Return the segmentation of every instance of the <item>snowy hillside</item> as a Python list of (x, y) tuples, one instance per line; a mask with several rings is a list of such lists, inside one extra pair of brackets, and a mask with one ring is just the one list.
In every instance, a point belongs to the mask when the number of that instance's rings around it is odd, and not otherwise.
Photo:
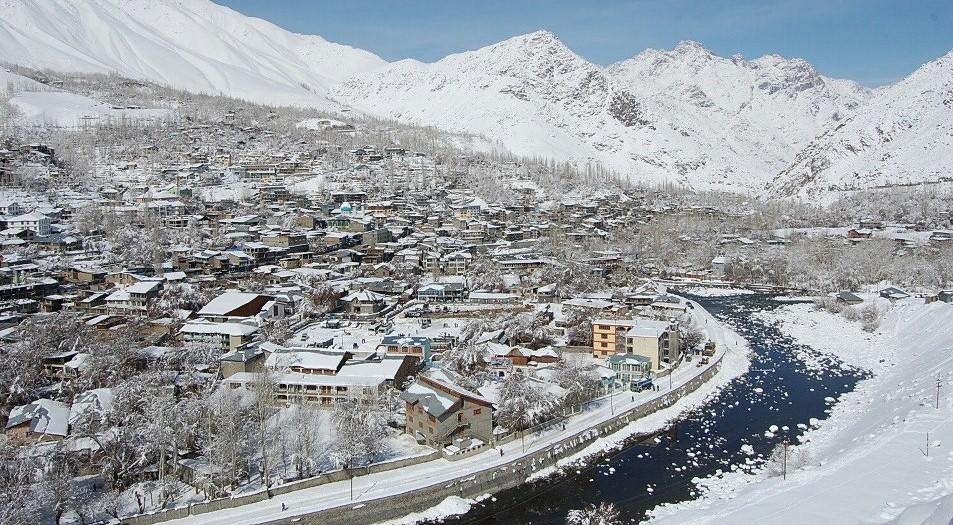
[(832, 191), (904, 184), (953, 182), (953, 51), (944, 56), (923, 66), (902, 81), (877, 91), (869, 102), (800, 152), (792, 165), (786, 168), (771, 189), (771, 195), (814, 197)]
[(552, 34), (541, 30), (474, 51), (449, 56), (431, 65), (408, 60), (350, 78), (331, 91), (332, 95), (364, 111), (444, 128), (485, 134), (518, 154), (547, 156), (581, 163), (600, 162), (636, 180), (650, 182), (675, 181), (696, 187), (751, 191), (760, 187), (793, 158), (794, 153), (824, 128), (867, 97), (867, 91), (852, 83), (821, 78), (807, 62), (771, 56), (750, 62), (718, 58), (694, 42), (685, 42), (670, 52), (651, 50), (606, 69), (590, 63), (569, 50)]
[(258, 102), (333, 107), (325, 96), (328, 86), (354, 73), (381, 66), (385, 62), (372, 53), (329, 42), (318, 36), (294, 34), (263, 20), (251, 18), (206, 0), (0, 0), (0, 61), (67, 72), (115, 72), (123, 76), (148, 80), (196, 92), (221, 93)]
[[(824, 78), (808, 62), (771, 55), (751, 60), (717, 57), (696, 42), (685, 41), (671, 51), (650, 49), (609, 67), (592, 64), (566, 47), (552, 33), (540, 31), (429, 63), (405, 60), (389, 64), (369, 52), (325, 41), (319, 36), (298, 35), (205, 0), (0, 0), (0, 61), (60, 71), (110, 72), (197, 92), (219, 93), (265, 103), (302, 105), (333, 110), (349, 106), (370, 114), (479, 136), (517, 154), (604, 165), (637, 182), (675, 182), (701, 189), (717, 189), (769, 196), (831, 197), (837, 190), (949, 180), (953, 123), (953, 55), (930, 63), (900, 83), (872, 92), (850, 81)], [(37, 113), (48, 100), (21, 100), (24, 113)]]
[(16, 74), (0, 67), (0, 101), (8, 102), (15, 112), (14, 118), (20, 123), (30, 125), (68, 127), (72, 128), (108, 122), (117, 123), (124, 121), (148, 121), (174, 118), (174, 112), (168, 109), (116, 107), (109, 104), (86, 96), (57, 89)]

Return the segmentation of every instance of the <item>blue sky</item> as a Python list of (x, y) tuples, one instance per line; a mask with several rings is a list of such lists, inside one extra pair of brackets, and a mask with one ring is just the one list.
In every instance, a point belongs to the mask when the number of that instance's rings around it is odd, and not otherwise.
[(880, 85), (898, 80), (925, 62), (953, 50), (953, 0), (813, 0), (712, 0), (708, 1), (664, 0), (578, 2), (559, 0), (395, 1), (387, 0), (214, 0), (248, 15), (261, 17), (294, 32), (320, 35), (329, 40), (367, 49), (390, 61), (409, 57), (431, 62), (451, 53), (477, 48), (512, 36), (548, 28), (579, 55), (602, 65), (628, 58), (647, 48), (671, 48), (680, 40), (695, 39), (722, 57), (739, 53), (750, 58), (772, 53), (808, 59), (823, 74), (856, 80), (868, 85)]

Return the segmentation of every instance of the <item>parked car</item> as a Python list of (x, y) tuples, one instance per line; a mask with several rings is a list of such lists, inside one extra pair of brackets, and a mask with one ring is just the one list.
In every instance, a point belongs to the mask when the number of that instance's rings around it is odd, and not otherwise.
[(713, 356), (715, 352), (715, 343), (712, 341), (708, 341), (705, 345), (703, 352), (702, 352), (704, 356)]

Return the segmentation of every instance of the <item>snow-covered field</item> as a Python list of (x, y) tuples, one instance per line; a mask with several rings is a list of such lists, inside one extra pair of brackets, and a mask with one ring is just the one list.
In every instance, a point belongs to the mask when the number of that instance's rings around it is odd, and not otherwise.
[[(895, 304), (886, 315), (879, 332), (870, 335), (840, 316), (815, 310), (809, 305), (786, 305), (770, 315), (786, 334), (823, 352), (830, 352), (848, 364), (873, 371), (873, 377), (860, 383), (856, 390), (840, 397), (828, 418), (804, 436), (802, 444), (792, 448), (790, 457), (803, 458), (788, 471), (787, 480), (763, 472), (753, 475), (739, 473), (700, 481), (707, 493), (704, 499), (661, 507), (654, 511), (655, 522), (667, 524), (702, 523), (874, 523), (948, 523), (953, 509), (953, 452), (946, 450), (953, 430), (953, 396), (948, 395), (953, 373), (953, 305), (938, 303), (928, 305), (913, 299)], [(939, 409), (935, 408), (937, 379), (941, 383)]]

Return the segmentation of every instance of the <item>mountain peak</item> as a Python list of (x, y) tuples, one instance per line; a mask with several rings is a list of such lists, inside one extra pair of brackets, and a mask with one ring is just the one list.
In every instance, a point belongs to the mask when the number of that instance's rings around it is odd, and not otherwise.
[(705, 46), (698, 42), (693, 40), (681, 40), (672, 51), (677, 54), (697, 54), (710, 56), (713, 54)]

